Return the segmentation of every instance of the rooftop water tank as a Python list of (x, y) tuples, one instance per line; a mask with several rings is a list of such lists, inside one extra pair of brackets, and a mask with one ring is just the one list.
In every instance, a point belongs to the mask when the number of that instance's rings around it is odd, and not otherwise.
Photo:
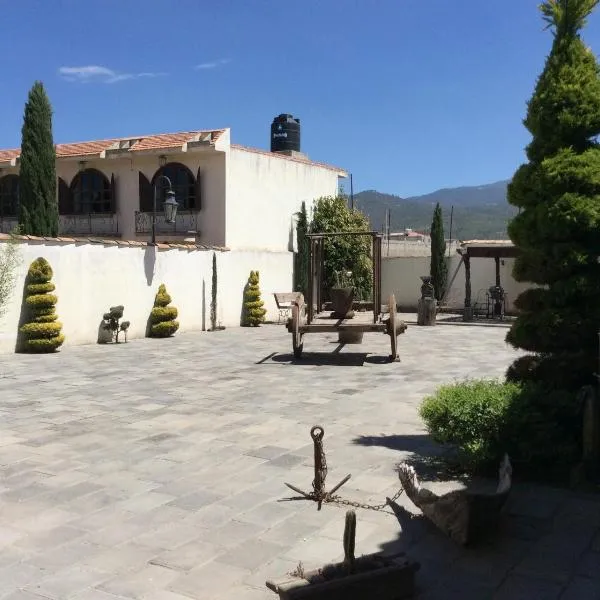
[(281, 114), (275, 117), (271, 125), (271, 152), (283, 152), (287, 153), (296, 152), (300, 152), (300, 120), (295, 118), (290, 114)]

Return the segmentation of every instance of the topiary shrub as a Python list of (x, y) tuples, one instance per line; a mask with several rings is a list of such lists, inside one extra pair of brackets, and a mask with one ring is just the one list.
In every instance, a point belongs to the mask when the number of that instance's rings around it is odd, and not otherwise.
[(261, 294), (259, 286), (259, 271), (251, 271), (244, 293), (244, 326), (258, 326), (265, 321), (265, 317), (266, 311), (263, 307), (264, 303), (261, 299)]
[(448, 385), (441, 386), (434, 395), (425, 398), (420, 408), (420, 414), (434, 440), (443, 444), (448, 444), (456, 448), (460, 464), (469, 471), (476, 472), (495, 468), (504, 452), (508, 452), (512, 462), (519, 466), (520, 472), (536, 474), (553, 471), (557, 474), (566, 472), (579, 455), (578, 433), (581, 419), (575, 397), (572, 393), (554, 389), (542, 389), (539, 384), (529, 383), (525, 384), (492, 380), (469, 380)]
[(155, 298), (154, 307), (151, 312), (150, 319), (150, 329), (149, 333), (150, 337), (158, 337), (160, 338), (172, 336), (179, 328), (179, 323), (175, 320), (178, 315), (178, 311), (176, 307), (172, 306), (168, 306), (171, 302), (171, 298), (166, 289), (165, 285), (161, 283)]
[(57, 321), (58, 317), (55, 308), (58, 298), (53, 293), (56, 287), (51, 281), (53, 274), (52, 268), (46, 259), (41, 257), (32, 262), (27, 275), (25, 303), (29, 312), (30, 321), (25, 324), (20, 328), (20, 332), (26, 337), (23, 350), (28, 352), (47, 353), (53, 352), (63, 344), (65, 337), (61, 332), (62, 324)]
[[(120, 322), (120, 320), (123, 316), (124, 312), (124, 306), (120, 305), (119, 306), (111, 307), (108, 313), (103, 314), (103, 319), (102, 328), (110, 333), (112, 338), (115, 343), (119, 343), (119, 334), (123, 332), (126, 343), (127, 341), (127, 332), (130, 326), (130, 322), (126, 321)], [(99, 343), (104, 343), (103, 341)]]

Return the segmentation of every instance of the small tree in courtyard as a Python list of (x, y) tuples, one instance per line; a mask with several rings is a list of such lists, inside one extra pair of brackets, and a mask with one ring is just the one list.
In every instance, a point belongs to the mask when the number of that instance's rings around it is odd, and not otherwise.
[(448, 268), (446, 260), (446, 246), (444, 233), (442, 209), (439, 203), (437, 203), (434, 211), (431, 228), (431, 252), (430, 273), (434, 287), (435, 298), (439, 301), (443, 298), (446, 288), (447, 282)]
[(25, 302), (29, 313), (29, 321), (22, 326), (20, 331), (26, 338), (23, 349), (28, 352), (47, 353), (53, 352), (63, 344), (65, 337), (61, 334), (62, 324), (57, 321), (58, 317), (55, 308), (58, 298), (53, 293), (56, 287), (51, 281), (53, 274), (52, 268), (46, 259), (41, 257), (32, 262), (28, 271)]
[(158, 337), (160, 338), (172, 336), (179, 328), (179, 323), (176, 319), (178, 315), (178, 311), (176, 307), (168, 305), (171, 303), (171, 297), (168, 293), (165, 285), (161, 284), (155, 297), (154, 307), (151, 312), (150, 319), (150, 329), (149, 333), (150, 337)]
[(296, 235), (297, 233), (297, 246), (298, 250), (295, 259), (295, 283), (294, 290), (302, 292), (306, 297), (308, 285), (308, 264), (309, 242), (306, 236), (309, 230), (309, 225), (307, 211), (305, 202), (303, 200), (300, 211), (297, 214)]
[(579, 33), (599, 0), (545, 0), (541, 6), (543, 17), (555, 34), (552, 47), (530, 103), (524, 123), (533, 137), (527, 149), (528, 162), (518, 169), (508, 189), (508, 201), (521, 210), (509, 225), (509, 235), (521, 253), (513, 266), (516, 281), (530, 282), (537, 285), (519, 295), (515, 303), (521, 313), (506, 337), (514, 347), (533, 353), (516, 361), (508, 372), (509, 379), (543, 381), (562, 389), (573, 389), (591, 380), (597, 363), (598, 347), (597, 333), (600, 326), (600, 196), (600, 148), (596, 139), (600, 134), (600, 70), (594, 54), (583, 42)]
[(251, 271), (246, 288), (244, 292), (244, 326), (258, 326), (265, 321), (265, 317), (266, 311), (263, 307), (264, 303), (261, 299), (261, 294), (259, 284), (259, 271)]
[(58, 233), (58, 208), (56, 194), (56, 177), (55, 162), (56, 158), (52, 132), (52, 108), (42, 83), (37, 81), (30, 91), (25, 108), (22, 130), (19, 181), (19, 222), (22, 234), (56, 237)]
[[(324, 247), (324, 269), (323, 278), (325, 295), (332, 288), (336, 287), (338, 274), (345, 272), (352, 272), (352, 282), (356, 290), (356, 298), (361, 299), (369, 299), (372, 286), (372, 271), (371, 240), (370, 236), (337, 236), (325, 238)], [(312, 221), (310, 227), (311, 233), (326, 232), (362, 232), (371, 230), (368, 218), (358, 210), (353, 210), (348, 207), (348, 200), (346, 196), (340, 195), (334, 197), (324, 197), (317, 200), (314, 207)]]

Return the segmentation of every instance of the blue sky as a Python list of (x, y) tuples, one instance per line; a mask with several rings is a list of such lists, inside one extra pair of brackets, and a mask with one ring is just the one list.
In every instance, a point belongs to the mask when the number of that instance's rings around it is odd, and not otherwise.
[[(274, 0), (1, 0), (0, 53), (4, 58), (0, 75), (0, 148), (19, 146), (23, 106), (34, 79), (43, 80), (53, 104), (55, 142), (62, 142), (184, 130), (231, 127), (233, 142), (268, 148), (270, 120), (283, 111), (302, 118), (302, 148), (311, 158), (340, 165), (353, 173), (355, 190), (371, 189), (408, 196), (461, 185), (476, 185), (510, 177), (522, 159), (528, 135), (522, 124), (526, 104), (551, 44), (551, 33), (544, 30), (535, 0), (308, 0), (283, 2)], [(590, 21), (584, 37), (597, 54), (600, 50), (600, 18), (597, 13)]]

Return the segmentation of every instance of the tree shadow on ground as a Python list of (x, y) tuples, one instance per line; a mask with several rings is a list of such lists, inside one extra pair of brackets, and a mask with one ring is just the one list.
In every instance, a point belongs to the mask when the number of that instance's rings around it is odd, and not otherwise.
[(449, 479), (457, 481), (467, 481), (469, 477), (459, 463), (454, 449), (441, 447), (427, 434), (396, 434), (392, 435), (363, 435), (353, 439), (352, 442), (357, 445), (383, 447), (401, 452), (408, 452), (412, 454), (402, 461), (413, 466), (422, 480), (429, 481), (444, 481)]

